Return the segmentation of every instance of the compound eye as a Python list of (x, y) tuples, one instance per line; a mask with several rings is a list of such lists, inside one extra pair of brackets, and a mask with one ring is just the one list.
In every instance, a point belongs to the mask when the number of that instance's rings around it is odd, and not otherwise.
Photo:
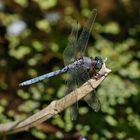
[(97, 69), (101, 69), (102, 65), (103, 65), (103, 61), (101, 57), (100, 56), (96, 56), (95, 58), (96, 62), (96, 67)]
[(101, 69), (102, 65), (103, 64), (99, 61), (96, 62), (96, 67), (97, 69)]
[(102, 58), (100, 56), (96, 56), (95, 59), (96, 61), (100, 60), (98, 61), (102, 61)]

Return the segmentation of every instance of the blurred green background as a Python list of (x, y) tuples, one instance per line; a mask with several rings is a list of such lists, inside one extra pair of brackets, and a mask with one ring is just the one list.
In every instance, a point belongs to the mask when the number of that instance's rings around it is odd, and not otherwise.
[(97, 90), (97, 94), (101, 104), (101, 108), (99, 112), (95, 112), (84, 102), (80, 100), (79, 107), (79, 115), (76, 122), (72, 122), (71, 120), (69, 111), (65, 111), (48, 120), (40, 125), (30, 129), (29, 131), (6, 136), (5, 138), (9, 140), (40, 140), (73, 139), (78, 140), (83, 137), (89, 140), (140, 140), (140, 109), (139, 105), (140, 101), (140, 67), (139, 63), (140, 59), (140, 0), (84, 0), (0, 0), (0, 123), (5, 123), (24, 118), (44, 108), (53, 100), (58, 99), (64, 96), (65, 86), (65, 74), (60, 75), (36, 84), (30, 86), (19, 88), (18, 84), (23, 81), (37, 76), (63, 67), (63, 52), (68, 42), (68, 35), (70, 34), (72, 24), (76, 19), (81, 25), (83, 27), (90, 12), (93, 8), (97, 8), (98, 14), (93, 27), (87, 48), (86, 55), (94, 57), (96, 55), (101, 55), (103, 58), (108, 57), (107, 66), (112, 69), (112, 72), (101, 85)]

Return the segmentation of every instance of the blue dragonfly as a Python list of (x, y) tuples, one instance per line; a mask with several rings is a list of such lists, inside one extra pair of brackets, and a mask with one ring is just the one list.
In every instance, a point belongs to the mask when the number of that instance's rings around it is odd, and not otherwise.
[[(87, 45), (89, 39), (90, 33), (93, 27), (94, 22), (97, 14), (97, 10), (95, 9), (93, 9), (88, 19), (86, 24), (82, 30), (80, 35), (78, 37), (79, 24), (77, 23), (76, 22), (72, 28), (71, 34), (69, 36), (69, 40), (68, 44), (63, 53), (63, 56), (65, 67), (62, 68), (62, 69), (51, 72), (40, 76), (23, 82), (19, 84), (19, 86), (23, 86), (30, 85), (45, 79), (55, 76), (59, 74), (65, 73), (67, 72), (69, 78), (67, 79), (66, 83), (68, 88), (66, 94), (69, 93), (81, 85), (85, 82), (91, 77), (89, 73), (93, 72), (92, 75), (95, 76), (97, 75), (103, 64), (103, 59), (99, 56), (94, 57), (96, 58), (88, 57), (84, 56)], [(96, 96), (95, 91), (93, 88), (93, 92), (89, 93), (84, 99), (87, 103), (93, 110), (97, 112), (100, 108), (100, 106), (98, 98)], [(72, 120), (76, 120), (78, 112), (78, 102), (76, 102), (76, 103), (72, 105)], [(75, 100), (76, 98), (76, 94), (78, 93), (75, 93)]]

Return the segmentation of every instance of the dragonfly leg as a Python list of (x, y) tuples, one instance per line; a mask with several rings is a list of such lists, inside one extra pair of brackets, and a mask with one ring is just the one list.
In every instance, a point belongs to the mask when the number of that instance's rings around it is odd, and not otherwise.
[(105, 76), (105, 74), (101, 74), (97, 72), (96, 73), (94, 77), (97, 81), (99, 79), (103, 76)]
[(105, 76), (105, 74), (100, 74), (98, 69), (97, 71), (94, 67), (93, 70), (95, 74), (94, 76), (93, 74), (93, 78), (95, 78), (97, 80), (101, 78), (103, 76)]

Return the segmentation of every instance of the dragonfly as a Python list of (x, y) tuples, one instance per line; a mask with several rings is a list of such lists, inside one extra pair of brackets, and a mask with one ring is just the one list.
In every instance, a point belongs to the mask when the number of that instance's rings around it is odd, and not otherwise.
[[(65, 65), (62, 69), (51, 72), (40, 76), (23, 82), (19, 84), (19, 86), (23, 86), (30, 85), (43, 80), (63, 73), (67, 73), (69, 78), (66, 81), (67, 86), (67, 90), (66, 94), (71, 93), (69, 92), (74, 91), (74, 89), (78, 87), (90, 79), (90, 72), (93, 71), (92, 76), (96, 76), (97, 75), (99, 70), (101, 69), (103, 64), (103, 60), (102, 57), (98, 56), (95, 56), (95, 58), (89, 57), (84, 56), (87, 45), (90, 35), (92, 29), (94, 24), (97, 13), (97, 9), (93, 9), (88, 19), (79, 36), (78, 35), (79, 29), (79, 25), (76, 21), (74, 24), (72, 28), (72, 30), (68, 38), (68, 44), (63, 53), (64, 65)], [(93, 89), (93, 91), (86, 96), (85, 95), (84, 99), (87, 103), (93, 110), (97, 112), (100, 108), (100, 104), (98, 99), (95, 93), (95, 89)], [(71, 108), (72, 120), (76, 120), (78, 112), (78, 102), (77, 102), (73, 104)], [(75, 100), (76, 98), (77, 92), (76, 94), (75, 92)]]

